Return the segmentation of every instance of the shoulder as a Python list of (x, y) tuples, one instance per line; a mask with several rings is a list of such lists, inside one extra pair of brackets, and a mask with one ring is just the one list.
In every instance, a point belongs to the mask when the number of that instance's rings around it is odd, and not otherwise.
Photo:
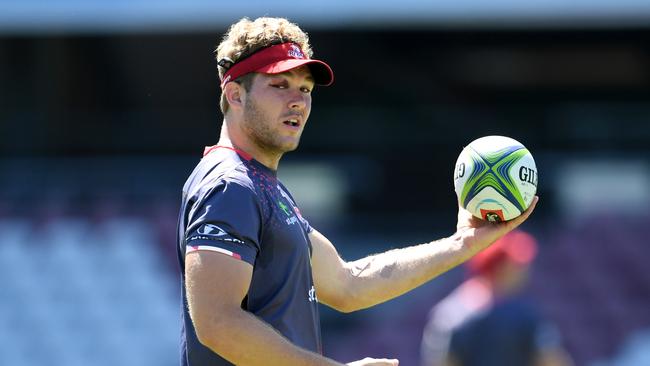
[(461, 327), (468, 322), (484, 313), (492, 307), (494, 300), (491, 293), (487, 287), (479, 281), (471, 279), (463, 283), (434, 307), (429, 314), (429, 321), (436, 327), (448, 331), (452, 331)]
[(236, 153), (225, 149), (217, 150), (203, 157), (197, 165), (184, 186), (184, 190), (190, 196), (204, 195), (212, 191), (216, 188), (224, 186), (238, 186), (246, 189), (252, 193), (255, 193), (255, 186), (249, 165)]

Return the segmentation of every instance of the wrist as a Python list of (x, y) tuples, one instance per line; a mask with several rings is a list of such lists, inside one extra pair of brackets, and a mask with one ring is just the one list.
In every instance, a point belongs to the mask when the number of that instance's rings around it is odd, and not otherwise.
[(471, 228), (460, 228), (448, 238), (450, 244), (449, 245), (453, 250), (461, 254), (466, 259), (470, 258), (490, 245), (492, 243), (481, 239), (480, 241), (476, 234), (476, 230)]
[(449, 247), (456, 251), (459, 251), (465, 248), (465, 238), (463, 234), (465, 230), (459, 229), (453, 234), (447, 238), (448, 243)]

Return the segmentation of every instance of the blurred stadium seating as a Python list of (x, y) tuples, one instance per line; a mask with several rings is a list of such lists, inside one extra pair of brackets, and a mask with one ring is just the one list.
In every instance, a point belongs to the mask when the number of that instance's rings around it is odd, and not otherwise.
[(0, 276), (4, 279), (0, 301), (0, 365), (176, 365), (178, 357), (179, 306), (177, 280), (160, 253), (152, 225), (142, 218), (117, 218), (99, 222), (92, 222), (85, 218), (60, 216), (41, 222), (18, 218), (0, 218)]

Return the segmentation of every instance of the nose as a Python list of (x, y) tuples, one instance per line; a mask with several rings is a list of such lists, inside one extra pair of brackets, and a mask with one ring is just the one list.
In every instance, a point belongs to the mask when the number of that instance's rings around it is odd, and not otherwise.
[(310, 102), (310, 97), (309, 95), (302, 92), (298, 92), (292, 94), (288, 105), (291, 110), (303, 110), (307, 108)]

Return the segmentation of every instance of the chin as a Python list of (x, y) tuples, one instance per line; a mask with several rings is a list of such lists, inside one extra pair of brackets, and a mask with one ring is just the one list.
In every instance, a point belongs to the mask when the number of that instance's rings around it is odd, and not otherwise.
[(286, 152), (290, 152), (295, 151), (298, 147), (298, 143), (294, 144), (292, 144), (290, 145), (284, 146), (283, 151)]
[(289, 152), (293, 151), (297, 149), (299, 145), (299, 141), (287, 141), (283, 144), (280, 144), (279, 149), (280, 150), (281, 150), (284, 152)]

